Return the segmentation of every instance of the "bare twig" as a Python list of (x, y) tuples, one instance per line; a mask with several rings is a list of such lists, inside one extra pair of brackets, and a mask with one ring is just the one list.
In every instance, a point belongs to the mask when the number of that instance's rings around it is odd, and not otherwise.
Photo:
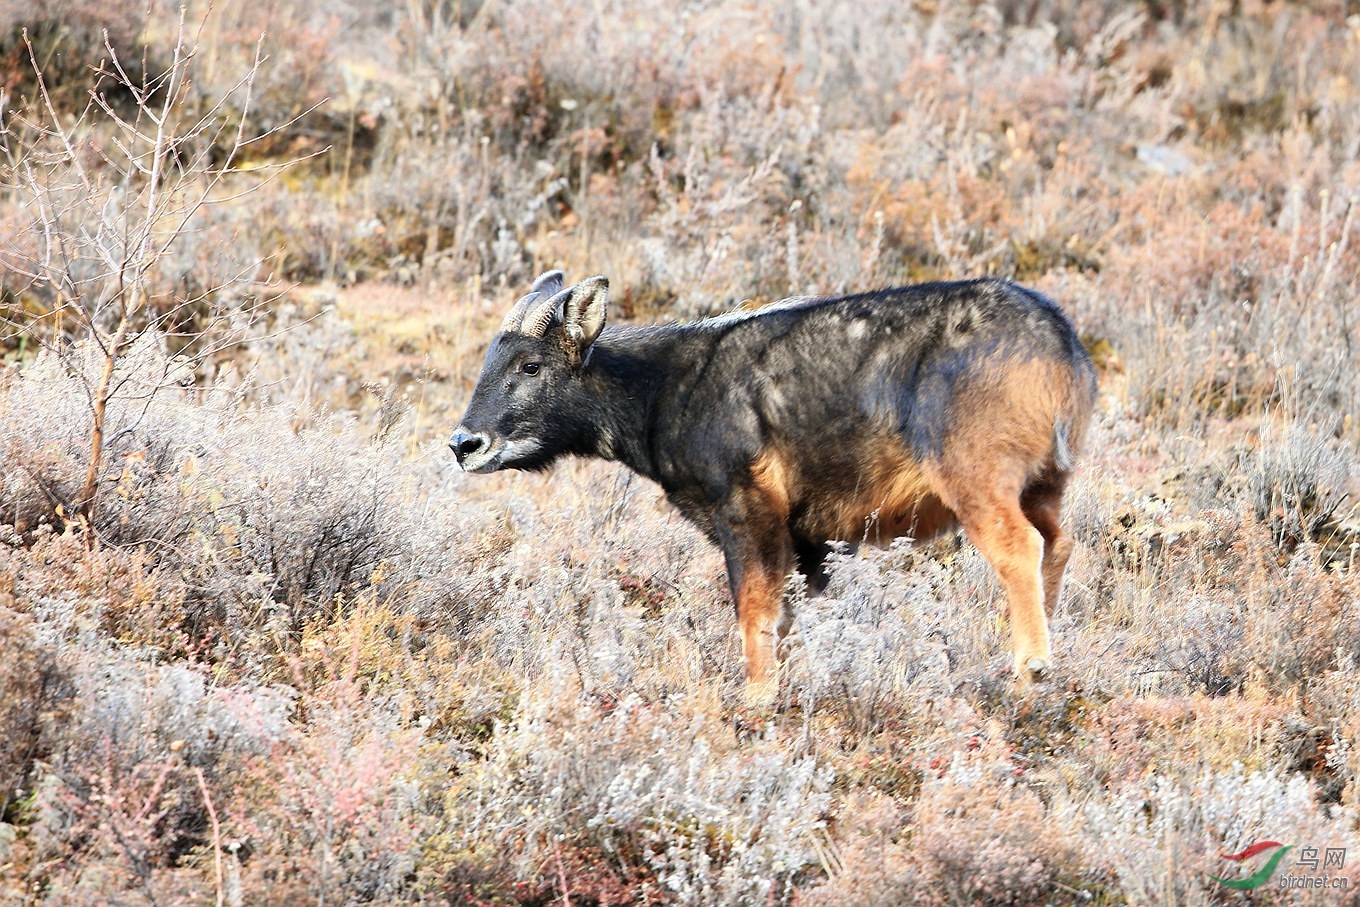
[[(175, 288), (160, 301), (156, 282), (167, 256), (193, 232), (205, 209), (233, 202), (265, 185), (296, 160), (274, 165), (261, 175), (236, 169), (244, 148), (291, 127), (310, 109), (257, 135), (249, 134), (256, 79), (265, 60), (262, 35), (248, 71), (210, 102), (193, 109), (191, 71), (200, 54), (203, 23), (192, 29), (182, 8), (171, 58), (163, 71), (134, 78), (107, 32), (103, 35), (107, 62), (97, 70), (85, 107), (73, 120), (58, 109), (33, 43), (24, 35), (29, 62), (36, 74), (37, 98), (28, 116), (8, 117), (0, 125), (0, 148), (8, 165), (8, 187), (23, 197), (31, 227), (28, 239), (3, 250), (0, 261), (39, 301), (0, 315), (0, 326), (58, 357), (81, 383), (88, 405), (86, 461), (80, 489), (66, 514), (93, 526), (110, 451), (108, 423), (123, 403), (146, 403), (172, 381), (167, 371), (150, 387), (128, 369), (127, 353), (145, 332), (172, 339), (168, 353), (206, 359), (239, 342), (268, 298), (255, 298), (227, 308), (220, 304), (231, 288), (249, 282), (259, 263), (242, 267), (226, 278)], [(132, 100), (132, 110), (117, 106), (105, 84)], [(238, 190), (227, 183), (242, 174), (248, 185)]]
[(563, 907), (571, 907), (568, 882), (560, 851), (560, 847), (556, 837), (552, 837), (552, 847), (553, 855), (561, 887)]
[(216, 898), (216, 904), (220, 907), (224, 904), (223, 871), (223, 850), (221, 842), (221, 833), (219, 820), (201, 768), (195, 767), (194, 772), (209, 818), (213, 837)]

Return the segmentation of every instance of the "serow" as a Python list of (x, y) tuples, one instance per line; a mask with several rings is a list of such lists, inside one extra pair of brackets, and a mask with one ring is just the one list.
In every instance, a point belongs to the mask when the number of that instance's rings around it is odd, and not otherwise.
[(1023, 684), (1042, 679), (1052, 663), (1048, 618), (1056, 607), (1073, 542), (1060, 526), (1061, 501), (1089, 422), (1096, 392), (1093, 366), (1069, 320), (1053, 302), (1031, 290), (998, 279), (922, 284), (840, 297), (801, 297), (694, 323), (606, 327), (608, 280), (598, 275), (566, 287), (561, 271), (549, 271), (510, 310), (492, 340), (468, 407), (450, 442), (460, 467), (475, 474), (505, 469), (543, 470), (564, 454), (615, 460), (659, 484), (675, 507), (698, 526), (724, 554), (741, 633), (748, 698), (759, 703), (774, 697), (778, 644), (792, 624), (788, 578), (798, 570), (813, 592), (824, 588), (830, 541), (882, 543), (903, 535), (919, 541), (960, 526), (994, 569), (1008, 599), (1015, 671)]

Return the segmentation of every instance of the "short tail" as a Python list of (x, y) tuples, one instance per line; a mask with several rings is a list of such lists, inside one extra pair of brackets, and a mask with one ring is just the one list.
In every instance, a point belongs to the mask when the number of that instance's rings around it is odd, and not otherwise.
[(1074, 354), (1072, 383), (1066, 401), (1058, 407), (1053, 426), (1053, 462), (1055, 467), (1063, 473), (1072, 471), (1084, 439), (1095, 402), (1097, 387), (1094, 367), (1084, 350), (1079, 345)]
[(1070, 431), (1068, 419), (1060, 418), (1055, 421), (1053, 431), (1053, 460), (1057, 469), (1063, 472), (1069, 472), (1075, 467), (1075, 455), (1069, 437)]

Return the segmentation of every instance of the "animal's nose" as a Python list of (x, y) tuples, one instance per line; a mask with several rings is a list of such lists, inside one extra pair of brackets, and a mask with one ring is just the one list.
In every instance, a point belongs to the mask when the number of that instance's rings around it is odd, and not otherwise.
[(483, 447), (487, 442), (486, 436), (481, 434), (474, 434), (460, 428), (453, 433), (449, 444), (461, 466), (465, 458), (475, 453)]

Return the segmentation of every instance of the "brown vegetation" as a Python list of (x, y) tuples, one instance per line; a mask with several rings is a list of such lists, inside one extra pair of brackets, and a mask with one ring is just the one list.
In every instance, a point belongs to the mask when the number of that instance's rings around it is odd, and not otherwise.
[[(0, 902), (15, 903), (863, 904), (1218, 904), (1238, 899), (1206, 876), (1247, 874), (1218, 856), (1262, 839), (1345, 849), (1350, 893), (1257, 889), (1251, 903), (1344, 903), (1360, 885), (1360, 563), (1355, 200), (1360, 188), (1360, 23), (1347, 3), (1075, 0), (837, 4), (479, 2), (188, 4), (184, 27), (166, 2), (1, 3), (0, 261)], [(804, 600), (775, 711), (741, 711), (736, 637), (719, 557), (642, 482), (605, 465), (568, 463), (549, 476), (461, 477), (442, 444), (498, 319), (526, 278), (550, 267), (609, 275), (626, 316), (687, 318), (796, 293), (848, 291), (931, 277), (1014, 276), (1064, 303), (1102, 371), (1101, 399), (1065, 509), (1076, 547), (1053, 628), (1060, 678), (1023, 696), (1009, 682), (1001, 591), (977, 551), (946, 542), (838, 557), (826, 596)], [(178, 140), (156, 144), (148, 111)]]

